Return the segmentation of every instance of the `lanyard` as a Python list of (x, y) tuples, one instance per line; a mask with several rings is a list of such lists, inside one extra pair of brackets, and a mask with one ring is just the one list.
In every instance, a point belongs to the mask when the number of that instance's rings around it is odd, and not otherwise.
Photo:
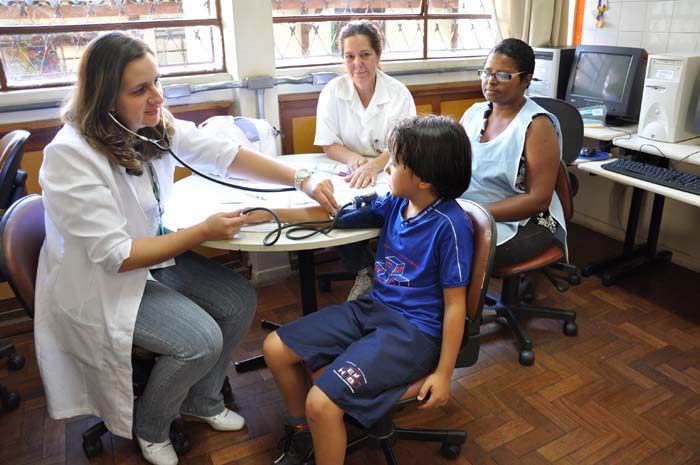
[(165, 231), (162, 222), (162, 217), (163, 211), (161, 205), (160, 193), (158, 180), (156, 175), (152, 164), (149, 159), (146, 163), (149, 175), (151, 181), (151, 185), (153, 193), (157, 202), (158, 212), (158, 235), (165, 235)]

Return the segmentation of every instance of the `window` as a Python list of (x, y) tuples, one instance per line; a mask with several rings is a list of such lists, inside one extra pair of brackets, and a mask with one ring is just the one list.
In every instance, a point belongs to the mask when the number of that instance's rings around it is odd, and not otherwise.
[(277, 68), (319, 64), (337, 63), (339, 52), (336, 43), (338, 33), (349, 20), (362, 18), (373, 21), (378, 25), (384, 36), (382, 60), (425, 59), (483, 55), (495, 44), (498, 33), (494, 20), (491, 0), (272, 0), (276, 64)]
[(74, 81), (79, 59), (87, 43), (101, 33), (117, 30), (126, 31), (145, 40), (156, 54), (161, 73), (166, 76), (223, 71), (223, 50), (219, 0), (0, 0), (0, 90), (68, 84)]

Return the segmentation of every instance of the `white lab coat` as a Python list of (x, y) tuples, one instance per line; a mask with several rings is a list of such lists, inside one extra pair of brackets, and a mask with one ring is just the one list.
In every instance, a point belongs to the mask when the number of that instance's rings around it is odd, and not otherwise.
[[(45, 149), (39, 177), (45, 206), (46, 236), (39, 259), (36, 288), (34, 323), (37, 359), (47, 398), (50, 417), (57, 419), (89, 414), (101, 417), (112, 434), (131, 438), (133, 409), (131, 353), (135, 320), (148, 276), (147, 268), (118, 273), (121, 263), (130, 256), (132, 239), (153, 235), (124, 168), (111, 163), (106, 156), (89, 146), (72, 125), (65, 125)], [(202, 133), (190, 122), (175, 120), (175, 135), (172, 139), (173, 151), (194, 167), (224, 176), (239, 147), (230, 140)], [(153, 163), (164, 203), (171, 191), (176, 163), (172, 156), (166, 155)]]
[(409, 90), (402, 83), (378, 70), (375, 92), (368, 106), (364, 108), (350, 76), (346, 74), (333, 79), (324, 88), (320, 94), (317, 107), (316, 130), (314, 144), (320, 146), (340, 144), (357, 153), (367, 156), (377, 156), (387, 149), (387, 139), (391, 130), (402, 119), (416, 115), (415, 103)]

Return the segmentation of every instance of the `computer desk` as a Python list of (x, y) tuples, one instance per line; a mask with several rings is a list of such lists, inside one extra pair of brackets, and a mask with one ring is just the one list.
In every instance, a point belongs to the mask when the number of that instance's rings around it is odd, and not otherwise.
[[(655, 263), (670, 261), (672, 255), (670, 251), (657, 251), (658, 239), (661, 225), (664, 203), (666, 197), (700, 207), (700, 196), (680, 191), (605, 170), (602, 165), (611, 160), (577, 163), (577, 168), (588, 173), (601, 176), (622, 184), (633, 187), (633, 191), (622, 254), (618, 256), (586, 265), (582, 270), (583, 276), (590, 276), (600, 272), (603, 286), (610, 286), (627, 275)], [(623, 153), (630, 154), (635, 158), (652, 156), (659, 166), (668, 167), (670, 160), (700, 165), (700, 138), (678, 143), (663, 143), (643, 138), (629, 131), (624, 131), (596, 129), (595, 133), (586, 128), (584, 136), (594, 138), (593, 134), (603, 137), (602, 141), (622, 149)], [(646, 243), (635, 247), (635, 239), (643, 200), (646, 192), (654, 192), (654, 198)]]

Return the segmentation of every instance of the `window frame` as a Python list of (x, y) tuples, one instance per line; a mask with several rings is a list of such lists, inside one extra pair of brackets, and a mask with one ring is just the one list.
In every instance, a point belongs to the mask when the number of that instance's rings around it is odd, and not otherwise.
[[(348, 21), (356, 19), (365, 19), (373, 22), (390, 20), (391, 21), (403, 20), (422, 21), (423, 27), (422, 56), (408, 59), (403, 58), (384, 60), (382, 61), (400, 61), (460, 59), (467, 59), (472, 57), (468, 55), (462, 55), (451, 57), (428, 57), (428, 26), (430, 20), (457, 19), (493, 19), (493, 15), (486, 13), (447, 13), (433, 14), (429, 13), (429, 0), (420, 0), (421, 4), (419, 12), (403, 14), (386, 14), (382, 13), (366, 15), (351, 13), (331, 15), (292, 15), (274, 16), (274, 7), (272, 19), (273, 27), (277, 24), (303, 23), (314, 22)], [(322, 66), (337, 64), (336, 60), (326, 62), (317, 62), (305, 64), (294, 64), (275, 66), (277, 70), (292, 69), (302, 69), (307, 67)]]
[[(151, 30), (169, 28), (181, 28), (201, 26), (218, 28), (219, 32), (220, 47), (222, 52), (221, 61), (221, 68), (206, 70), (187, 71), (164, 73), (163, 77), (176, 77), (228, 73), (226, 62), (226, 49), (224, 45), (224, 30), (222, 22), (222, 12), (220, 0), (212, 0), (217, 16), (211, 18), (191, 19), (146, 20), (111, 22), (100, 22), (77, 24), (43, 25), (0, 25), (0, 36), (25, 35), (37, 34), (35, 35), (70, 33), (140, 30)], [(5, 72), (5, 65), (0, 54), (0, 92), (7, 92), (31, 89), (63, 87), (74, 84), (75, 79), (68, 78), (47, 83), (39, 84), (34, 83), (23, 86), (8, 86), (7, 76)]]

